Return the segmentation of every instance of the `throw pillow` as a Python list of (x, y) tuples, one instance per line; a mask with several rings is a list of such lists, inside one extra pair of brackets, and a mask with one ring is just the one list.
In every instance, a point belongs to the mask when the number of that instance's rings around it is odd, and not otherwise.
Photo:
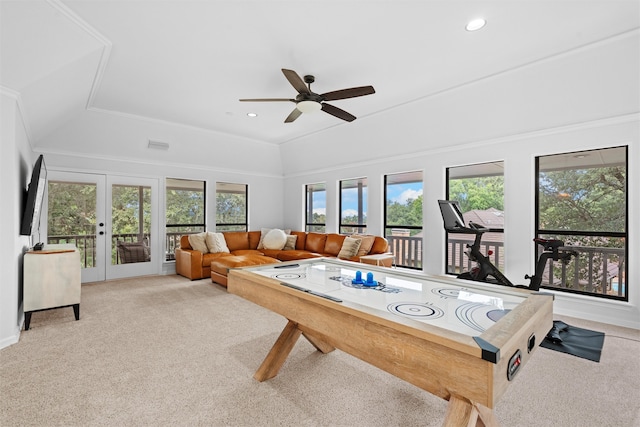
[(287, 239), (286, 235), (284, 231), (279, 229), (273, 229), (267, 233), (263, 240), (263, 245), (265, 249), (280, 250), (285, 246)]
[[(261, 228), (261, 236), (258, 244), (257, 249), (264, 249), (265, 247), (263, 242), (265, 237), (272, 229), (268, 228)], [(289, 229), (285, 229), (284, 231), (285, 235), (290, 235), (291, 230)]]
[(201, 232), (203, 233), (191, 234), (188, 237), (190, 245), (194, 250), (199, 251), (205, 254), (209, 252), (206, 242), (206, 238), (207, 232)]
[(357, 254), (363, 240), (359, 238), (346, 237), (343, 242), (341, 249), (337, 257), (343, 259), (348, 259), (353, 258)]
[(208, 233), (207, 232), (206, 243), (210, 253), (219, 253), (223, 252), (228, 253), (231, 251), (227, 247), (225, 238), (223, 233), (210, 233), (212, 232)]
[(367, 255), (371, 249), (373, 245), (375, 240), (375, 236), (369, 235), (359, 235), (355, 234), (349, 237), (355, 238), (358, 238), (362, 240), (360, 247), (358, 251), (357, 256), (360, 256)]
[(297, 240), (298, 235), (287, 235), (286, 237), (287, 239), (285, 245), (283, 249), (286, 250), (295, 250), (295, 248)]
[(271, 229), (267, 228), (262, 228), (261, 230), (261, 234), (260, 239), (258, 244), (257, 249), (264, 249), (264, 244), (263, 244), (265, 236), (266, 236)]

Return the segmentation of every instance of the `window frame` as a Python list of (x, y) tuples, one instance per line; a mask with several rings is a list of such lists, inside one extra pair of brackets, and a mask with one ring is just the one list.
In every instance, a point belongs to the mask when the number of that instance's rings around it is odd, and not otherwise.
[[(420, 170), (402, 172), (385, 174), (383, 178), (383, 234), (389, 243), (389, 250), (394, 254), (394, 265), (398, 267), (417, 270), (422, 270), (424, 264), (423, 257), (424, 251), (422, 247), (423, 243), (423, 237), (413, 237), (424, 230), (424, 204), (422, 207), (422, 225), (418, 226), (397, 224), (391, 225), (388, 224), (388, 184), (389, 177), (403, 175), (420, 174), (420, 180), (405, 181), (406, 183), (419, 182), (424, 195), (424, 171)], [(405, 236), (395, 236), (392, 234), (387, 234), (387, 230), (392, 230), (395, 228), (407, 229), (411, 233), (414, 229), (419, 231), (413, 235)], [(417, 252), (416, 257), (409, 258), (404, 252)], [(405, 251), (409, 246), (410, 248)]]
[[(534, 190), (535, 196), (535, 237), (549, 238), (549, 236), (570, 236), (593, 237), (607, 237), (620, 238), (624, 239), (624, 286), (626, 287), (624, 296), (618, 296), (600, 292), (591, 292), (568, 288), (561, 286), (550, 286), (543, 281), (540, 287), (570, 294), (576, 294), (604, 299), (610, 299), (628, 302), (629, 298), (629, 283), (628, 279), (629, 275), (629, 214), (629, 147), (625, 145), (623, 146), (617, 146), (558, 153), (536, 156), (535, 159), (535, 186)], [(588, 153), (594, 153), (612, 149), (624, 149), (625, 185), (624, 191), (625, 205), (625, 216), (624, 225), (625, 229), (623, 232), (601, 231), (593, 231), (561, 229), (545, 229), (540, 226), (540, 159), (546, 157), (571, 155), (575, 157)], [(536, 261), (542, 252), (539, 245), (536, 245), (535, 252)], [(562, 280), (565, 281), (565, 266), (562, 266)], [(570, 262), (575, 263), (575, 258)]]
[[(464, 175), (464, 178), (478, 178), (495, 176), (499, 176), (497, 173), (488, 171), (494, 166), (502, 171), (503, 185), (503, 190), (502, 197), (504, 206), (504, 160), (494, 161), (446, 167), (445, 188), (446, 199), (451, 200), (450, 188), (451, 176), (451, 169), (458, 168), (479, 169), (486, 168), (488, 172), (482, 173)], [(450, 233), (445, 231), (445, 251), (444, 268), (445, 274), (452, 275), (457, 275), (470, 269), (473, 263), (466, 258), (466, 269), (463, 263), (465, 257), (463, 248), (457, 251), (452, 243), (452, 251), (449, 250)], [(504, 261), (505, 257), (504, 236), (504, 225), (503, 228), (487, 227), (487, 233), (499, 233), (503, 235), (502, 242), (502, 254), (499, 245), (494, 242), (482, 241), (481, 250), (485, 255), (490, 251), (493, 253), (489, 256), (491, 261), (500, 271), (504, 273)], [(460, 271), (449, 271), (449, 264), (450, 256), (454, 267), (456, 263), (456, 259), (460, 261)], [(468, 244), (473, 244), (474, 238), (469, 236)], [(463, 235), (455, 235), (458, 239)], [(503, 208), (502, 212), (504, 217), (505, 212)], [(503, 262), (500, 262), (501, 258)]]
[[(322, 183), (305, 184), (305, 232), (317, 232), (322, 233), (326, 232), (326, 202), (327, 186), (325, 182), (320, 182)], [(313, 202), (313, 193), (324, 192), (325, 194), (325, 223), (313, 223), (313, 213), (312, 211), (314, 207)], [(319, 189), (313, 189), (316, 185)], [(311, 218), (309, 218), (309, 214), (311, 214)]]
[[(181, 178), (175, 178), (165, 177), (165, 211), (164, 215), (165, 235), (165, 241), (164, 245), (165, 255), (165, 261), (175, 261), (175, 249), (180, 247), (180, 237), (183, 235), (193, 234), (205, 231), (206, 229), (206, 216), (207, 184), (205, 180), (201, 180)], [(167, 224), (167, 213), (168, 191), (172, 189), (179, 189), (177, 186), (168, 184), (172, 181), (196, 182), (202, 184), (203, 206), (202, 223), (172, 224)], [(169, 229), (178, 227), (191, 228), (197, 228), (197, 230), (187, 231), (181, 231), (176, 234), (169, 231)]]
[[(366, 234), (367, 230), (366, 211), (368, 207), (368, 180), (365, 176), (358, 178), (339, 180), (339, 233), (347, 235), (354, 234)], [(343, 222), (343, 190), (348, 190), (352, 188), (356, 188), (358, 193), (357, 202), (358, 206), (357, 207), (358, 214), (357, 215), (359, 222), (355, 224), (347, 224)], [(357, 229), (351, 232), (343, 230), (346, 228)], [(353, 183), (353, 186), (344, 188), (343, 184), (349, 185)]]

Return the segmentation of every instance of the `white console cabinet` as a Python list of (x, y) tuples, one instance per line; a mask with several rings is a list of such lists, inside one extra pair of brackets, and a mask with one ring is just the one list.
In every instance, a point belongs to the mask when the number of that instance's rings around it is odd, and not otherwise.
[(73, 307), (76, 320), (79, 320), (79, 312), (81, 289), (80, 255), (75, 245), (61, 244), (44, 245), (43, 250), (35, 251), (31, 250), (25, 253), (23, 265), (24, 291), (25, 330), (29, 330), (32, 312), (65, 307)]

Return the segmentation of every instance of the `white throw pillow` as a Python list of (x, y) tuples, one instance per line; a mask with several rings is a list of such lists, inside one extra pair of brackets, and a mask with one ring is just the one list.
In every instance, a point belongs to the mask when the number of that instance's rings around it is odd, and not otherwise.
[(343, 259), (348, 259), (353, 258), (357, 254), (359, 249), (361, 245), (362, 239), (349, 237), (346, 237), (343, 242), (341, 249), (337, 257)]
[[(263, 242), (265, 237), (272, 229), (268, 228), (262, 228), (261, 231), (261, 236), (258, 244), (257, 249), (264, 249), (265, 247)], [(289, 229), (285, 229), (284, 231), (286, 235), (290, 235), (291, 230)]]
[(231, 251), (227, 247), (225, 238), (223, 233), (214, 233), (208, 232), (206, 239), (206, 243), (210, 253), (219, 253), (223, 252), (228, 253)]
[(284, 247), (287, 241), (287, 236), (283, 230), (277, 229), (273, 229), (267, 233), (263, 240), (263, 245), (265, 249), (280, 250)]
[(207, 232), (201, 232), (203, 233), (191, 234), (188, 237), (190, 245), (194, 250), (199, 251), (205, 254), (209, 252), (205, 239), (206, 239)]

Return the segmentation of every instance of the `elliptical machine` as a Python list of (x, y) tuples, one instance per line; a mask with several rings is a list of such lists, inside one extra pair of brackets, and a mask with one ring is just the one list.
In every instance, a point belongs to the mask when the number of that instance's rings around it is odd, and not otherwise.
[(533, 241), (544, 247), (544, 251), (537, 261), (535, 274), (533, 276), (525, 275), (525, 279), (530, 279), (529, 285), (515, 285), (505, 277), (493, 263), (480, 250), (482, 236), (488, 229), (472, 222), (466, 225), (457, 201), (438, 200), (444, 224), (445, 230), (450, 233), (467, 234), (475, 235), (474, 243), (466, 246), (469, 250), (465, 252), (471, 261), (476, 262), (476, 266), (467, 272), (460, 273), (457, 278), (483, 282), (538, 291), (540, 287), (544, 270), (549, 259), (556, 261), (560, 260), (566, 264), (570, 261), (573, 256), (577, 256), (577, 252), (564, 247), (564, 242), (560, 240), (534, 238)]

